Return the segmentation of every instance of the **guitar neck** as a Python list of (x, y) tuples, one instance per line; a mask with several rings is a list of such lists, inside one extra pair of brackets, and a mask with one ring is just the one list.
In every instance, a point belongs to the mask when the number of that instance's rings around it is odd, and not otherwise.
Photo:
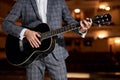
[(78, 29), (76, 28), (80, 27), (80, 24), (78, 23), (74, 24), (68, 25), (67, 26), (54, 30), (46, 32), (41, 34), (44, 40), (45, 39), (46, 39), (54, 36), (58, 34), (67, 32), (73, 30)]
[[(45, 39), (55, 36), (55, 35), (69, 31), (74, 30), (80, 27), (80, 23), (79, 22), (77, 23), (73, 23), (75, 24), (68, 25), (59, 29), (54, 30), (50, 31), (48, 31), (44, 33), (41, 34), (42, 38)], [(99, 25), (102, 25), (106, 23), (111, 21), (111, 15), (109, 14), (105, 14), (100, 16), (98, 15), (93, 18), (89, 20), (91, 21), (89, 22), (95, 23)]]

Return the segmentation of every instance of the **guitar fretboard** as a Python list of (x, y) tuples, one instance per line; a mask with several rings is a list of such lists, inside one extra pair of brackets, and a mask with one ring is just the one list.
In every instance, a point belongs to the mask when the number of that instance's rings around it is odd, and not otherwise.
[(58, 34), (62, 33), (73, 30), (77, 29), (77, 28), (81, 26), (79, 25), (81, 24), (78, 23), (74, 24), (68, 25), (59, 29), (58, 29), (51, 31), (46, 32), (41, 34), (43, 39), (46, 39), (54, 36)]

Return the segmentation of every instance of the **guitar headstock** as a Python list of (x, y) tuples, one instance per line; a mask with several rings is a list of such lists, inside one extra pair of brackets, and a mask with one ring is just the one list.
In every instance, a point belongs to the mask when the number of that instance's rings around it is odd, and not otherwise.
[(111, 15), (109, 14), (106, 14), (102, 15), (98, 15), (93, 18), (92, 17), (92, 22), (98, 25), (104, 25), (111, 21)]

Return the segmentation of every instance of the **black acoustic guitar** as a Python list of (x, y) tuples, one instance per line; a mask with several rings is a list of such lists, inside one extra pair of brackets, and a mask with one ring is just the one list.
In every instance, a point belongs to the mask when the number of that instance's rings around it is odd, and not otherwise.
[[(81, 26), (80, 25), (79, 23), (77, 24), (72, 24), (61, 28), (56, 30), (50, 31), (52, 30), (50, 30), (48, 25), (44, 23), (40, 24), (31, 30), (37, 31), (41, 36), (41, 38), (39, 39), (41, 42), (41, 46), (38, 48), (32, 48), (30, 44), (29, 43), (25, 37), (23, 40), (19, 40), (19, 39), (9, 34), (8, 35), (6, 41), (6, 54), (8, 62), (13, 65), (18, 66), (23, 66), (29, 64), (33, 61), (38, 57), (42, 57), (47, 55), (48, 54), (54, 49), (56, 41), (55, 42), (54, 36), (61, 33), (72, 30), (76, 29)], [(95, 24), (101, 25), (107, 22), (110, 22), (111, 20), (111, 15), (109, 14), (105, 14), (100, 16), (98, 15), (91, 19), (92, 23), (97, 23)], [(43, 27), (40, 27), (41, 26)]]

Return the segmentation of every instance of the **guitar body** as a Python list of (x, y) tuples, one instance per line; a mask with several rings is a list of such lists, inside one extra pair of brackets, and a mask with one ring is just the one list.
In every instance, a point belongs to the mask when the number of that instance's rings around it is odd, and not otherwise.
[[(10, 64), (17, 66), (26, 65), (32, 63), (32, 61), (36, 59), (38, 57), (43, 57), (45, 56), (53, 50), (55, 46), (55, 39), (52, 38), (52, 37), (42, 40), (43, 41), (39, 40), (41, 41), (41, 46), (38, 48), (32, 48), (30, 44), (29, 43), (25, 37), (23, 40), (21, 40), (11, 35), (8, 35), (6, 41), (6, 55), (8, 60)], [(41, 23), (43, 24), (41, 24), (37, 26), (33, 29), (31, 30), (37, 31), (41, 33), (43, 33), (49, 31), (50, 31), (50, 30), (47, 24)]]

